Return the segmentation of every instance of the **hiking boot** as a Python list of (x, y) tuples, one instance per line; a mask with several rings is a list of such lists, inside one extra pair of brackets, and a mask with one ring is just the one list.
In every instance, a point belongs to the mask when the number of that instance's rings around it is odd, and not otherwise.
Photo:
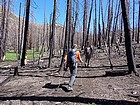
[(68, 86), (67, 90), (70, 91), (72, 91), (74, 89), (70, 86)]

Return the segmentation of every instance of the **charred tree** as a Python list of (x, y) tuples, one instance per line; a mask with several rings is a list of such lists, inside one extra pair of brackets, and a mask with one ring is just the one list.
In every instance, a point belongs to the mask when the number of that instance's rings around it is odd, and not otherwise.
[(21, 9), (21, 4), (20, 2), (19, 11), (19, 18), (18, 31), (18, 59), (16, 60), (20, 60), (21, 48), (21, 47), (20, 44), (21, 46), (20, 41), (20, 36), (21, 38), (20, 31), (20, 21)]
[(50, 38), (49, 43), (50, 51), (49, 56), (49, 60), (48, 67), (51, 67), (51, 62), (53, 54), (53, 52), (54, 48), (53, 50), (54, 41), (55, 31), (56, 17), (56, 4), (57, 0), (54, 0), (54, 7), (53, 14), (52, 25), (52, 29)]
[(72, 0), (69, 0), (69, 15), (68, 16), (69, 18), (68, 23), (69, 21), (69, 25), (68, 28), (69, 26), (68, 31), (69, 29), (68, 33), (69, 31), (68, 36), (68, 49), (72, 48), (71, 47), (71, 39), (72, 35), (71, 37), (72, 33)]
[(87, 30), (87, 34), (85, 42), (85, 45), (88, 40), (89, 42), (89, 36), (90, 26), (92, 13), (93, 7), (93, 0), (92, 0), (91, 5), (89, 17), (88, 26)]
[(134, 27), (135, 23), (134, 21), (135, 21), (134, 17), (135, 19), (135, 0), (133, 0), (133, 28), (132, 41), (136, 40), (135, 39), (135, 25)]
[(111, 0), (109, 0), (108, 11), (108, 18), (107, 29), (106, 33), (107, 37), (107, 42), (109, 49), (109, 55), (110, 53), (110, 33), (112, 24), (113, 14), (113, 0), (112, 1), (112, 6), (111, 4)]
[(139, 1), (139, 8), (138, 21), (138, 32), (137, 39), (137, 43), (139, 43), (139, 39), (140, 29), (140, 0)]
[(122, 15), (124, 23), (125, 38), (125, 44), (126, 52), (128, 67), (128, 73), (132, 73), (132, 71), (136, 74), (134, 75), (139, 75), (137, 71), (134, 59), (133, 51), (131, 41), (131, 40), (130, 25), (128, 15), (128, 8), (126, 4), (126, 0), (121, 0)]
[[(74, 37), (76, 29), (76, 27), (78, 19), (78, 13), (79, 7), (78, 3), (80, 2), (76, 1), (78, 2), (75, 2), (76, 6), (75, 19), (75, 21), (73, 21), (74, 25), (73, 23), (72, 31), (71, 42), (71, 46), (73, 46), (74, 42)], [(74, 13), (74, 12), (73, 11), (73, 13)]]
[(4, 56), (4, 52), (3, 41), (5, 33), (5, 25), (6, 11), (6, 0), (2, 0), (2, 16), (1, 29), (0, 42), (0, 61), (2, 61)]
[(20, 40), (21, 38), (20, 43), (20, 53), (23, 45), (23, 41), (24, 31), (25, 19), (25, 12), (26, 12), (24, 8), (23, 20), (22, 21), (21, 33), (21, 37)]
[(120, 26), (121, 28), (120, 29), (121, 33), (120, 31), (120, 36), (119, 43), (122, 43), (123, 39), (123, 30), (122, 32), (123, 26), (123, 20), (121, 16), (120, 19), (121, 17), (120, 22)]
[(105, 45), (104, 40), (105, 42), (105, 29), (104, 31), (105, 27), (104, 20), (104, 16), (103, 9), (102, 0), (100, 0), (101, 6), (101, 10), (102, 22), (102, 27), (103, 25), (102, 32), (102, 37), (104, 45)]
[(96, 11), (97, 13), (96, 7), (97, 9), (96, 4), (96, 0), (95, 1), (95, 15), (94, 28), (93, 27), (94, 31), (94, 36), (93, 41), (95, 46), (97, 47), (98, 42), (97, 29), (97, 15)]
[(84, 0), (84, 9), (83, 22), (83, 37), (82, 48), (82, 50), (84, 45), (85, 47), (85, 38), (87, 35), (87, 0)]
[(67, 0), (67, 5), (66, 18), (66, 23), (65, 36), (64, 44), (63, 53), (60, 66), (59, 71), (63, 68), (62, 67), (64, 61), (64, 57), (66, 53), (68, 50), (68, 41), (69, 27), (69, 2), (71, 1)]
[[(111, 45), (112, 47), (113, 43), (116, 43), (116, 34), (115, 36), (116, 33), (118, 20), (119, 13), (120, 7), (120, 1), (119, 4), (117, 2), (116, 7), (115, 18), (114, 19), (113, 30), (111, 40)], [(117, 9), (117, 7), (118, 7), (118, 8)]]
[(8, 7), (7, 11), (6, 20), (5, 33), (3, 41), (3, 51), (4, 49), (3, 54), (3, 60), (5, 60), (6, 52), (6, 46), (8, 34), (9, 24), (9, 18), (10, 6), (11, 0), (9, 0), (8, 3)]
[(100, 18), (100, 11), (101, 5), (101, 1), (99, 1), (99, 12), (98, 25), (98, 44), (99, 42), (98, 47), (101, 48), (101, 31)]
[(28, 37), (27, 33), (28, 34), (29, 20), (30, 6), (30, 0), (27, 0), (26, 7), (26, 13), (25, 24), (24, 35), (24, 39), (23, 48), (21, 62), (21, 66), (25, 66), (25, 61), (26, 57), (24, 56), (26, 56), (27, 46), (27, 35)]
[[(44, 12), (44, 19), (43, 32), (43, 38), (40, 52), (39, 57), (38, 64), (38, 66), (40, 62), (39, 62), (41, 58), (42, 56), (43, 58), (44, 49), (46, 37), (48, 35), (45, 34), (46, 26), (45, 28), (46, 24), (46, 18), (45, 20), (46, 16), (45, 12), (46, 14), (46, 8), (45, 10), (46, 6), (45, 5)], [(45, 35), (46, 35), (46, 36), (45, 37)]]

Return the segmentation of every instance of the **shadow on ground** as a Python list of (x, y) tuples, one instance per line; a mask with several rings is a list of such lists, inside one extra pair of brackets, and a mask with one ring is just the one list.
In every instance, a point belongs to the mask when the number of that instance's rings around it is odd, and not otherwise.
[(59, 88), (63, 89), (62, 90), (66, 92), (70, 92), (66, 87), (65, 85), (69, 85), (67, 84), (54, 84), (49, 83), (45, 84), (42, 88), (54, 89), (57, 90)]
[(140, 102), (135, 102), (120, 100), (115, 100), (99, 99), (90, 98), (78, 97), (62, 97), (56, 96), (58, 97), (52, 96), (28, 96), (16, 97), (12, 96), (14, 97), (0, 97), (0, 99), (1, 101), (14, 100), (30, 101), (49, 101), (53, 102), (51, 101), (58, 102), (68, 102), (81, 103), (90, 104), (94, 103), (98, 105), (98, 104), (101, 105), (140, 105)]

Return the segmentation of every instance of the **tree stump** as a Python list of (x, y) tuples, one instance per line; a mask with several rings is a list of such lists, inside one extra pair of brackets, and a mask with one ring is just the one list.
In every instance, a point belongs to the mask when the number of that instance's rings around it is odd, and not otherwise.
[(19, 76), (18, 70), (18, 66), (14, 68), (14, 76)]

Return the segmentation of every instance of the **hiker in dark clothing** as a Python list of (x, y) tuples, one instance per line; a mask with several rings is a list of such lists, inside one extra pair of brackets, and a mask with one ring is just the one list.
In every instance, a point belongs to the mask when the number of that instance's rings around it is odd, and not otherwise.
[(64, 59), (68, 66), (70, 70), (70, 74), (71, 74), (69, 83), (68, 88), (69, 91), (72, 91), (74, 89), (72, 87), (74, 84), (77, 73), (77, 69), (78, 63), (77, 65), (78, 61), (83, 62), (81, 58), (80, 53), (80, 52), (75, 50), (77, 50), (77, 46), (75, 43), (72, 48), (67, 54)]
[(90, 45), (88, 41), (87, 43), (84, 51), (85, 57), (85, 66), (88, 67), (91, 65), (89, 63), (92, 55), (92, 51), (93, 49)]

